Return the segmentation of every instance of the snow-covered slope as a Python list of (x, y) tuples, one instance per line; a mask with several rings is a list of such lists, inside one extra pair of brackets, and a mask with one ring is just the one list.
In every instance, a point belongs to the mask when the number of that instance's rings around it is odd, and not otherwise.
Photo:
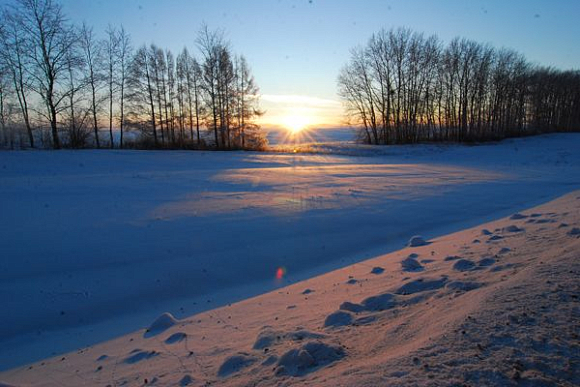
[(580, 318), (580, 190), (561, 199), (500, 220), (422, 243), (416, 237), (412, 247), (346, 267), (254, 298), (179, 320), (168, 314), (160, 315), (149, 327), (120, 338), (0, 374), (0, 380), (25, 385), (54, 386), (82, 385), (171, 386), (374, 386), (383, 385), (414, 386), (511, 385), (571, 386), (580, 384), (580, 353), (578, 349), (578, 322)]
[(103, 151), (11, 152), (0, 153), (0, 255), (0, 308), (5, 312), (0, 327), (0, 368), (5, 369), (91, 344), (142, 328), (166, 310), (179, 318), (227, 304), (400, 248), (415, 233), (430, 238), (497, 218), (550, 199), (580, 186), (580, 136), (569, 134), (510, 140), (499, 144), (479, 146), (415, 146), (376, 148), (334, 146), (323, 155), (300, 155), (249, 153)]

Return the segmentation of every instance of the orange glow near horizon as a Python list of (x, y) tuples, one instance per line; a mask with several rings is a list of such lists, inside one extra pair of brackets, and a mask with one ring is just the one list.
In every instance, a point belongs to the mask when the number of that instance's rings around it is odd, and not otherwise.
[(311, 124), (311, 120), (307, 116), (294, 114), (291, 114), (286, 116), (281, 119), (281, 123), (283, 127), (290, 131), (291, 134), (296, 134), (307, 128), (307, 126)]

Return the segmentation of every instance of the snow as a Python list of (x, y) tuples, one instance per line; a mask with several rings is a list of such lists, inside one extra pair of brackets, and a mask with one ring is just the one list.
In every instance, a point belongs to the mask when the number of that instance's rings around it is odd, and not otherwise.
[[(565, 223), (574, 228), (580, 227), (580, 189), (529, 211), (540, 214), (539, 219), (554, 219), (553, 223), (530, 223), (520, 232), (507, 232), (509, 225), (522, 226), (526, 220), (509, 220), (510, 211), (501, 219), (451, 234), (429, 239), (430, 245), (403, 249), (369, 259), (248, 299), (177, 320), (166, 314), (159, 320), (167, 330), (149, 337), (145, 328), (114, 339), (1, 373), (0, 381), (18, 385), (125, 385), (129, 386), (222, 385), (310, 385), (325, 386), (346, 385), (369, 386), (384, 385), (577, 385), (580, 381), (580, 355), (577, 350), (577, 333), (580, 262), (578, 258), (580, 239), (558, 224)], [(401, 270), (400, 261), (412, 254), (415, 258), (429, 256), (432, 261), (422, 272), (408, 273)], [(471, 242), (485, 227), (504, 237), (493, 244), (475, 244)], [(478, 263), (477, 269), (458, 273), (452, 267), (462, 259)], [(355, 285), (346, 285), (345, 280), (350, 277), (359, 279)], [(371, 273), (374, 267), (385, 268), (380, 275)], [(503, 248), (509, 248), (509, 254), (496, 255)], [(325, 324), (330, 318), (340, 323)], [(304, 289), (316, 290), (305, 295)]]
[[(45, 151), (3, 152), (0, 156), (0, 232), (2, 236), (0, 268), (0, 308), (5, 312), (0, 330), (0, 369), (7, 369), (111, 339), (147, 326), (166, 311), (177, 318), (168, 332), (180, 325), (183, 318), (235, 302), (400, 248), (414, 235), (423, 235), (426, 240), (518, 212), (580, 187), (580, 135), (562, 134), (513, 140), (483, 146), (421, 145), (376, 148), (339, 143), (315, 146), (322, 154), (294, 154), (235, 152), (91, 151)], [(395, 270), (383, 264), (371, 265), (354, 278), (342, 277), (340, 283), (359, 290), (374, 267), (385, 268), (385, 273), (372, 275), (379, 280), (393, 270), (401, 271), (400, 257)], [(494, 232), (488, 247), (529, 231), (518, 223), (521, 232)], [(146, 349), (123, 357), (144, 362), (157, 357), (158, 349)], [(421, 256), (430, 257), (432, 245), (421, 246)], [(277, 280), (274, 273), (282, 267), (286, 275)], [(317, 291), (300, 297), (317, 297), (320, 289), (307, 285)], [(180, 340), (176, 345), (189, 342), (189, 332)], [(214, 317), (224, 325), (228, 316)]]

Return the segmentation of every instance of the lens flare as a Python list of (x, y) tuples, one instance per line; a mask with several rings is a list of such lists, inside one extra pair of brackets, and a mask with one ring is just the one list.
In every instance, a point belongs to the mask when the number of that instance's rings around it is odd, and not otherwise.
[(276, 278), (277, 280), (281, 280), (284, 276), (286, 273), (286, 269), (283, 267), (279, 267), (276, 271)]

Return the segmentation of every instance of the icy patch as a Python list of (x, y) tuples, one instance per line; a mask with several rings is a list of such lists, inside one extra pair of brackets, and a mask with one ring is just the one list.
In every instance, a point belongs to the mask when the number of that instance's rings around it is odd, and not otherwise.
[(428, 245), (431, 243), (426, 241), (425, 241), (423, 237), (418, 235), (416, 236), (411, 237), (407, 244), (407, 247), (418, 247)]
[(229, 357), (223, 362), (218, 371), (218, 376), (225, 377), (238, 372), (243, 369), (255, 363), (257, 360), (256, 358), (246, 353), (241, 353)]
[(178, 323), (178, 321), (171, 313), (165, 312), (155, 320), (145, 332), (144, 337), (151, 337), (163, 332)]

